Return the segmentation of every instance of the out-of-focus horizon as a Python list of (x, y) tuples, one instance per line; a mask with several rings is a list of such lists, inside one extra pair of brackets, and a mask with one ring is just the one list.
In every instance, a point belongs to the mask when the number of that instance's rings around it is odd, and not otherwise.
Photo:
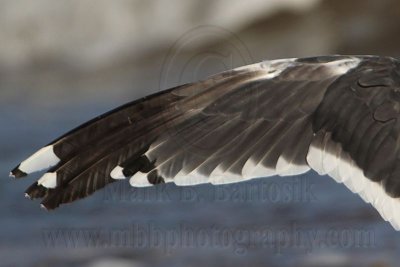
[[(371, 1), (352, 0), (348, 1), (318, 0), (280, 0), (224, 1), (147, 1), (57, 1), (41, 0), (36, 2), (14, 1), (2, 1), (0, 8), (0, 32), (2, 39), (0, 46), (0, 76), (3, 85), (12, 84), (8, 87), (2, 87), (0, 93), (3, 101), (18, 101), (20, 94), (27, 95), (34, 99), (50, 95), (53, 101), (68, 100), (81, 93), (89, 97), (95, 92), (123, 99), (127, 96), (135, 97), (146, 94), (149, 90), (143, 88), (141, 93), (131, 93), (141, 89), (141, 84), (157, 87), (163, 61), (175, 43), (188, 32), (200, 26), (214, 26), (232, 33), (242, 42), (249, 52), (251, 63), (268, 59), (333, 54), (372, 54), (397, 56), (399, 52), (400, 35), (399, 22), (400, 4), (395, 0)], [(210, 35), (184, 46), (182, 53), (191, 53), (215, 45), (226, 46), (226, 39), (216, 35)]]
[[(0, 266), (202, 266), (292, 266), (395, 266), (400, 258), (400, 237), (368, 204), (329, 178), (308, 174), (297, 178), (272, 178), (244, 183), (242, 189), (273, 187), (282, 193), (287, 184), (292, 184), (308, 196), (310, 202), (269, 196), (261, 202), (258, 196), (243, 194), (241, 201), (219, 197), (235, 194), (236, 186), (225, 186), (218, 191), (207, 185), (188, 191), (168, 185), (166, 195), (158, 189), (145, 189), (146, 195), (134, 195), (127, 186), (111, 191), (102, 191), (87, 199), (63, 207), (52, 213), (42, 212), (38, 203), (23, 199), (23, 191), (34, 179), (15, 181), (7, 179), (8, 171), (31, 152), (73, 127), (118, 105), (169, 87), (197, 80), (224, 70), (269, 59), (335, 54), (359, 54), (400, 56), (400, 2), (396, 0), (216, 0), (198, 1), (80, 0), (62, 1), (40, 0), (35, 1), (5, 0), (0, 3), (0, 123), (0, 172), (5, 177), (0, 184), (0, 210), (4, 216), (0, 222)], [(211, 239), (208, 245), (181, 243), (170, 246), (147, 240), (144, 245), (136, 243), (139, 234), (133, 230), (133, 226), (140, 226), (150, 239), (162, 235), (164, 242), (171, 241), (170, 231), (180, 236), (185, 226), (196, 236), (214, 231), (215, 227), (233, 235), (246, 233), (250, 237), (243, 252), (235, 250), (239, 240), (228, 238), (225, 245)], [(132, 236), (136, 241), (128, 245), (110, 235), (121, 234), (126, 238)], [(102, 242), (91, 243), (86, 235), (94, 234), (101, 232)], [(257, 239), (259, 228), (272, 235), (270, 239)], [(210, 198), (187, 200), (187, 192)], [(353, 235), (349, 246), (341, 235)], [(365, 234), (362, 240), (356, 240), (360, 231)], [(312, 192), (303, 192), (304, 182)]]

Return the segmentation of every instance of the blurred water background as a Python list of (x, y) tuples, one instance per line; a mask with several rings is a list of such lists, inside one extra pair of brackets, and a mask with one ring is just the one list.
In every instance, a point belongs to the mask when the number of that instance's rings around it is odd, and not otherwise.
[(396, 266), (400, 259), (400, 235), (384, 222), (371, 206), (331, 179), (311, 173), (297, 177), (278, 177), (256, 180), (240, 184), (215, 187), (208, 185), (186, 188), (170, 185), (134, 191), (125, 182), (112, 186), (84, 200), (63, 207), (50, 213), (40, 209), (38, 202), (24, 199), (23, 192), (40, 174), (18, 182), (8, 178), (9, 170), (35, 150), (66, 131), (95, 116), (130, 100), (185, 82), (194, 81), (223, 70), (268, 59), (334, 54), (371, 54), (400, 56), (400, 2), (396, 0), (240, 0), (186, 1), (77, 0), (65, 1), (38, 0), (34, 1), (6, 0), (0, 2), (0, 171), (3, 177), (0, 184), (0, 266), (116, 266)]

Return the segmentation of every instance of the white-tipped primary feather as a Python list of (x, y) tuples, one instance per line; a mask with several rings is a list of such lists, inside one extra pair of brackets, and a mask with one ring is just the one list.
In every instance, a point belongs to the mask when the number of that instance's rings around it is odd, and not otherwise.
[(127, 178), (123, 173), (123, 168), (120, 166), (116, 166), (111, 172), (110, 174), (111, 178), (118, 180)]
[(195, 170), (190, 173), (185, 174), (184, 172), (180, 172), (178, 175), (173, 178), (173, 181), (176, 185), (181, 186), (185, 186), (196, 185), (206, 183), (208, 183), (209, 179), (210, 178), (206, 176), (199, 173)]
[(57, 174), (54, 172), (50, 172), (45, 174), (38, 180), (38, 185), (41, 185), (47, 188), (56, 188), (57, 186)]
[(46, 146), (38, 151), (20, 164), (18, 169), (27, 174), (28, 174), (46, 169), (51, 167), (54, 166), (60, 162), (60, 159), (55, 155), (54, 151), (53, 146)]
[(131, 177), (129, 181), (131, 186), (136, 187), (145, 187), (152, 186), (152, 185), (148, 180), (147, 173), (137, 172), (136, 174)]

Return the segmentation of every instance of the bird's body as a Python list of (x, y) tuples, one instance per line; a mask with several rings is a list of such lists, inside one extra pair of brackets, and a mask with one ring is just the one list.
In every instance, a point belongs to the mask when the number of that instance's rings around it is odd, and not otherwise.
[(129, 177), (131, 186), (140, 187), (170, 182), (180, 185), (191, 185), (203, 183), (223, 184), (242, 181), (257, 177), (299, 175), (313, 169), (320, 174), (327, 174), (345, 185), (375, 207), (383, 217), (399, 231), (400, 225), (400, 61), (389, 57), (365, 56), (326, 56), (309, 58), (266, 61), (224, 72), (199, 82), (179, 86), (133, 102), (96, 118), (61, 137), (40, 150), (12, 170), (12, 175), (18, 178), (39, 170), (50, 168), (47, 173), (27, 190), (27, 195), (32, 198), (42, 198), (42, 205), (48, 209), (85, 197), (108, 184)]

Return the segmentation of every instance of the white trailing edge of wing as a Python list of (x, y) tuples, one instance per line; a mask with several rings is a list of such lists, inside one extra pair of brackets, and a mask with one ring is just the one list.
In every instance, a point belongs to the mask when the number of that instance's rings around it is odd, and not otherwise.
[[(395, 230), (400, 231), (400, 199), (390, 197), (385, 191), (385, 190), (381, 183), (373, 181), (364, 176), (363, 172), (350, 157), (347, 152), (343, 151), (341, 145), (330, 140), (326, 142), (326, 136), (324, 142), (319, 139), (315, 139), (311, 145), (307, 157), (307, 161), (311, 168), (321, 175), (330, 175), (337, 183), (342, 183), (354, 193), (357, 193), (365, 202), (369, 203), (377, 210), (384, 220), (388, 221), (393, 226)], [(333, 148), (333, 150), (323, 149), (327, 147)], [(320, 147), (323, 142), (324, 147)]]

